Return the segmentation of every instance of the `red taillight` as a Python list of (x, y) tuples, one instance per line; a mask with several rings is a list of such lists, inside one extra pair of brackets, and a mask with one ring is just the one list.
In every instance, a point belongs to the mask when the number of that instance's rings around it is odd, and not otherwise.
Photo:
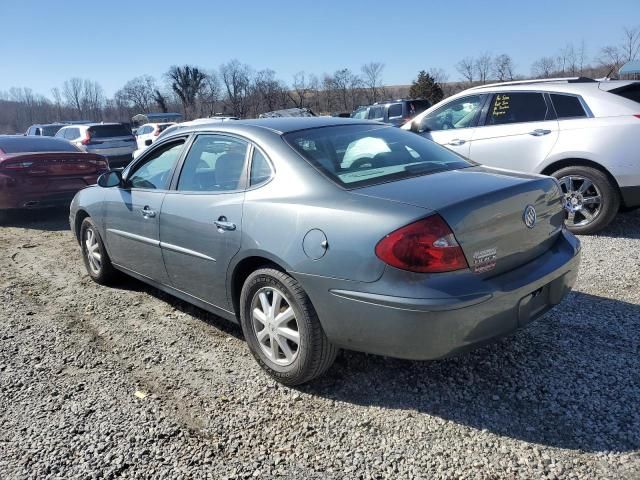
[(17, 171), (22, 170), (27, 170), (33, 166), (34, 162), (30, 161), (5, 161), (0, 164), (0, 169), (5, 170)]
[(80, 142), (84, 145), (86, 145), (90, 143), (91, 141), (90, 131), (89, 133), (88, 129), (85, 133), (85, 138)]
[(378, 242), (375, 249), (375, 253), (381, 260), (390, 265), (397, 268), (414, 272), (429, 273), (447, 272), (467, 268), (469, 267), (462, 250), (449, 227), (440, 215), (435, 214), (394, 231)]
[(158, 136), (160, 133), (160, 129), (159, 127), (155, 127), (157, 128), (155, 129), (153, 134), (154, 136)]
[(640, 119), (640, 114), (636, 114), (636, 115), (633, 116)]

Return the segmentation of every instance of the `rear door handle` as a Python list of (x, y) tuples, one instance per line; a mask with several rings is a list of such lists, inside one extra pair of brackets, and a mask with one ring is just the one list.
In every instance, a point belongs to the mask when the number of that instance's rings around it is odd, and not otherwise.
[(230, 231), (232, 231), (236, 229), (236, 224), (229, 222), (225, 216), (220, 216), (214, 223), (219, 230)]
[(141, 208), (141, 213), (143, 217), (148, 218), (153, 218), (156, 216), (156, 212), (153, 210), (147, 205), (142, 210)]
[(466, 141), (462, 139), (452, 139), (448, 144), (448, 145), (455, 146), (460, 146), (466, 143)]
[(528, 133), (531, 135), (534, 136), (543, 136), (551, 133), (551, 130), (545, 129), (536, 129)]

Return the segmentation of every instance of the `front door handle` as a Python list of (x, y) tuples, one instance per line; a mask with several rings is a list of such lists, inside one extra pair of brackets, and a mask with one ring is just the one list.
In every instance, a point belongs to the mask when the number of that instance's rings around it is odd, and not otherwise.
[(156, 212), (153, 210), (147, 205), (142, 210), (141, 208), (141, 213), (144, 218), (153, 218), (156, 216)]
[(466, 143), (466, 141), (462, 139), (452, 139), (448, 144), (448, 145), (455, 146), (460, 146)]
[(229, 222), (225, 216), (220, 216), (214, 223), (219, 230), (228, 231), (232, 231), (236, 229), (236, 224)]
[(545, 129), (536, 129), (528, 133), (531, 135), (534, 136), (543, 136), (551, 133), (551, 130)]

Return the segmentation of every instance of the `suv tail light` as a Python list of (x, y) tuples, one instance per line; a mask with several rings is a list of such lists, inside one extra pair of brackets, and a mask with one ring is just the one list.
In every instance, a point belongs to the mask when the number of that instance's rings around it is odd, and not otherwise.
[(468, 268), (468, 264), (462, 250), (450, 228), (440, 215), (435, 214), (403, 227), (389, 234), (377, 243), (375, 250), (376, 255), (387, 264), (400, 269), (422, 273), (433, 273), (446, 272)]
[(158, 136), (160, 133), (161, 132), (159, 127), (157, 126), (156, 126), (153, 134), (154, 136)]
[(88, 129), (85, 133), (85, 138), (80, 142), (84, 145), (88, 145), (91, 141), (91, 138), (89, 130)]

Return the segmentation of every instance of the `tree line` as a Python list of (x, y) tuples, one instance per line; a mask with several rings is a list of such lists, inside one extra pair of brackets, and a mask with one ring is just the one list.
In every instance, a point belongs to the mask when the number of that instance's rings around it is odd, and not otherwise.
[(435, 103), (469, 86), (496, 81), (571, 76), (614, 77), (623, 63), (640, 58), (640, 27), (623, 29), (619, 43), (602, 47), (591, 58), (584, 41), (579, 44), (568, 43), (553, 54), (541, 57), (532, 63), (528, 74), (519, 73), (515, 60), (507, 53), (493, 55), (487, 52), (461, 59), (454, 66), (460, 78), (452, 81), (442, 68), (421, 69), (411, 85), (389, 86), (384, 81), (385, 64), (373, 61), (362, 65), (359, 71), (343, 68), (321, 76), (303, 71), (296, 73), (287, 84), (271, 69), (256, 70), (234, 58), (214, 70), (192, 65), (173, 65), (158, 79), (146, 74), (128, 81), (109, 99), (98, 82), (90, 79), (72, 78), (52, 89), (49, 96), (40, 94), (27, 87), (15, 87), (0, 93), (0, 133), (24, 132), (30, 124), (68, 120), (129, 121), (136, 113), (177, 111), (183, 113), (185, 119), (223, 115), (250, 118), (267, 111), (294, 107), (307, 108), (317, 113), (350, 112), (358, 106), (397, 97), (426, 98)]

